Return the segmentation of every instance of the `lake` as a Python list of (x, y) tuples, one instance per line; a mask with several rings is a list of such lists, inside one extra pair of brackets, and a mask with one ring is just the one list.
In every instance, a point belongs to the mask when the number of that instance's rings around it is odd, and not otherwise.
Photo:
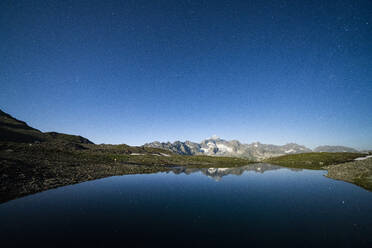
[(118, 246), (122, 247), (151, 246), (167, 246), (178, 247), (183, 246), (270, 247), (372, 247), (372, 193), (352, 184), (325, 178), (326, 171), (308, 170), (293, 170), (267, 164), (254, 164), (248, 166), (233, 168), (209, 168), (197, 169), (175, 168), (170, 172), (150, 174), (117, 176), (63, 187), (39, 193), (11, 201), (0, 205), (0, 223), (1, 247), (28, 247), (38, 245), (42, 247), (73, 247), (82, 246), (97, 247)]

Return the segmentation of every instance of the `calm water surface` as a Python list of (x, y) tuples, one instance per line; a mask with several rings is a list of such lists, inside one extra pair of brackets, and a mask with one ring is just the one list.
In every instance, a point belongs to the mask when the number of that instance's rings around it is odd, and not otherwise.
[(0, 225), (1, 247), (29, 247), (38, 245), (48, 247), (75, 247), (79, 246), (102, 247), (114, 246), (127, 247), (143, 246), (155, 248), (159, 245), (177, 247), (183, 246), (270, 247), (286, 246), (297, 247), (372, 247), (372, 193), (351, 184), (326, 178), (323, 171), (299, 170), (290, 170), (266, 164), (256, 164), (244, 167), (231, 169), (191, 169), (175, 168), (173, 172), (139, 175), (131, 175), (112, 177), (54, 189), (8, 202), (0, 205)]

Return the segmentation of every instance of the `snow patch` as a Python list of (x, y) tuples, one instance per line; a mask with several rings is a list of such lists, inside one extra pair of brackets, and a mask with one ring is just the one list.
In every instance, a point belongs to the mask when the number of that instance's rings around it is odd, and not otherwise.
[(217, 170), (217, 168), (208, 168), (208, 173), (215, 173)]
[(293, 149), (288, 150), (284, 152), (286, 153), (290, 153), (297, 152)]
[(212, 148), (216, 147), (216, 144), (212, 143), (213, 142), (208, 142), (207, 145), (208, 147), (212, 147)]
[(209, 152), (209, 148), (201, 148), (201, 151), (204, 153), (208, 153)]
[(355, 159), (353, 159), (357, 161), (364, 160), (370, 158), (372, 158), (372, 155), (368, 155), (370, 156), (363, 157), (359, 157)]
[(217, 144), (217, 148), (223, 152), (233, 152), (233, 149), (230, 147), (223, 144)]

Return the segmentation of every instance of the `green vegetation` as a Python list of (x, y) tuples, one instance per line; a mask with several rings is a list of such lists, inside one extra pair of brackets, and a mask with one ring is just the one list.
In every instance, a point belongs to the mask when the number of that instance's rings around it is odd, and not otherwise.
[(354, 161), (355, 158), (369, 155), (365, 153), (323, 153), (313, 153), (295, 154), (276, 157), (265, 160), (265, 162), (291, 168), (313, 169), (317, 170), (322, 169), (328, 171), (326, 176), (333, 179), (349, 182), (359, 186), (367, 190), (372, 191), (372, 158), (358, 161)]
[(163, 153), (167, 151), (158, 151), (151, 153), (133, 153), (136, 155), (126, 154), (117, 154), (109, 152), (103, 153), (92, 153), (89, 151), (84, 151), (76, 154), (80, 159), (87, 160), (92, 160), (96, 162), (109, 163), (113, 161), (117, 163), (121, 163), (138, 165), (157, 166), (184, 166), (193, 167), (197, 166), (198, 168), (203, 167), (232, 167), (246, 165), (253, 162), (249, 160), (240, 158), (222, 157), (200, 156), (192, 156), (172, 154), (173, 155)]
[(78, 165), (85, 163), (100, 164), (98, 163), (113, 164), (142, 165), (149, 166), (198, 166), (231, 167), (245, 165), (254, 162), (249, 160), (241, 158), (201, 156), (194, 156), (178, 155), (166, 150), (156, 148), (144, 147), (132, 147), (125, 145), (108, 145), (80, 144), (58, 141), (60, 142), (47, 142), (24, 144), (26, 143), (0, 143), (0, 158), (4, 160), (9, 159), (21, 162), (28, 163), (42, 164), (46, 161), (50, 161), (54, 163), (62, 163)]
[(313, 153), (293, 154), (270, 158), (265, 160), (264, 162), (274, 164), (291, 168), (316, 169), (321, 169), (326, 166), (331, 165), (339, 164), (351, 161), (358, 157), (361, 157), (365, 154), (355, 153), (336, 153), (320, 152), (318, 153)]
[(81, 136), (65, 134), (54, 132), (47, 132), (43, 134), (45, 134), (46, 140), (47, 140), (51, 141), (56, 140), (79, 143), (88, 144), (94, 144), (91, 141)]

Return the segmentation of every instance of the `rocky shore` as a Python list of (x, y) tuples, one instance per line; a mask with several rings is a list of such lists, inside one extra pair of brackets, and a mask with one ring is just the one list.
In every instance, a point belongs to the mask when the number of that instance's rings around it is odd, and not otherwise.
[(340, 180), (352, 183), (364, 188), (372, 192), (372, 157), (364, 160), (358, 160), (341, 164), (329, 166), (324, 167), (328, 172), (326, 176), (333, 179)]

